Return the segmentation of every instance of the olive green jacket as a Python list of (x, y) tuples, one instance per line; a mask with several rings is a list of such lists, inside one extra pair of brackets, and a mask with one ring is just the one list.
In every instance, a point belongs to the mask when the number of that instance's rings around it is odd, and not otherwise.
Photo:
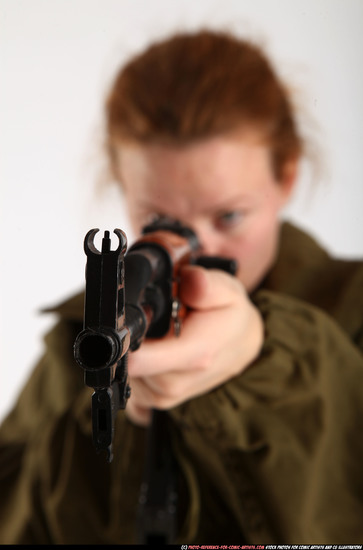
[[(265, 326), (265, 342), (259, 358), (242, 374), (205, 395), (191, 400), (169, 411), (174, 448), (185, 493), (182, 523), (178, 540), (182, 544), (302, 544), (362, 544), (363, 537), (363, 262), (333, 260), (309, 237), (289, 224), (283, 224), (280, 251), (275, 267), (252, 298), (263, 315)], [(77, 296), (56, 308), (61, 320), (45, 338), (45, 352), (0, 430), (0, 543), (48, 543), (123, 544), (135, 542), (135, 519), (145, 451), (145, 429), (131, 425), (121, 410), (116, 421), (113, 463), (107, 463), (103, 454), (96, 454), (91, 439), (91, 389), (84, 386), (82, 369), (74, 363), (72, 346), (82, 320), (82, 296)]]

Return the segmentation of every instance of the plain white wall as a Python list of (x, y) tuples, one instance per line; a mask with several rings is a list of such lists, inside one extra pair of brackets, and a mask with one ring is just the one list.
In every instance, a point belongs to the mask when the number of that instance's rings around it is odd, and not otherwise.
[(1, 91), (0, 95), (1, 197), (1, 270), (1, 341), (0, 418), (7, 411), (42, 350), (42, 335), (55, 320), (51, 316), (38, 315), (39, 308), (58, 302), (83, 286), (85, 258), (83, 252), (83, 237), (90, 227), (129, 229), (122, 202), (112, 189), (96, 197), (96, 187), (100, 166), (99, 141), (102, 103), (107, 86), (120, 62), (153, 39), (179, 29), (197, 28), (202, 25), (228, 28), (263, 42), (285, 77), (302, 91), (302, 101), (317, 123), (316, 135), (323, 145), (324, 161), (328, 168), (310, 201), (309, 174), (303, 170), (300, 189), (286, 215), (311, 232), (335, 254), (346, 256), (363, 255), (363, 188), (362, 139), (363, 135), (362, 82), (363, 53), (362, 40), (363, 2), (358, 0), (14, 0), (0, 0), (0, 49)]

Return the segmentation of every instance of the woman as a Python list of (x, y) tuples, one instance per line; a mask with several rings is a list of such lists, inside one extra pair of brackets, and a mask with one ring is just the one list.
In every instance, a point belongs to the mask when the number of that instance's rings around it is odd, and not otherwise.
[(279, 223), (279, 215), (294, 187), (304, 146), (288, 94), (263, 53), (254, 45), (223, 33), (203, 31), (192, 34), (181, 34), (154, 45), (128, 63), (116, 77), (106, 104), (107, 151), (113, 176), (121, 185), (135, 233), (149, 220), (162, 215), (174, 218), (195, 229), (205, 254), (229, 256), (238, 260), (238, 276), (187, 266), (181, 274), (181, 299), (189, 309), (179, 338), (146, 341), (130, 358), (129, 371), (132, 392), (125, 412), (118, 415), (115, 433), (115, 457), (110, 466), (93, 451), (91, 438), (90, 395), (72, 358), (72, 345), (82, 318), (82, 297), (76, 297), (56, 309), (62, 319), (46, 339), (46, 352), (1, 430), (2, 514), (1, 543), (128, 543), (137, 541), (135, 526), (145, 450), (145, 427), (149, 425), (151, 408), (167, 410), (180, 483), (178, 542), (187, 544), (360, 543), (363, 533), (362, 439), (356, 433), (363, 402), (363, 268), (360, 262), (332, 260), (312, 239), (293, 226)]

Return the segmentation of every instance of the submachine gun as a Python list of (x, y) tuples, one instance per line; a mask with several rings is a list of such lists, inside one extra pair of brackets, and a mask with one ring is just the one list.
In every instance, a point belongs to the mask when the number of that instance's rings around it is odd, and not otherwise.
[[(104, 232), (101, 251), (97, 249), (94, 242), (98, 229), (89, 230), (84, 241), (84, 249), (87, 256), (84, 318), (83, 329), (78, 335), (74, 344), (74, 357), (84, 371), (85, 384), (95, 390), (92, 396), (92, 413), (93, 441), (97, 452), (106, 451), (108, 462), (113, 458), (112, 442), (116, 415), (119, 409), (125, 409), (131, 390), (128, 380), (127, 364), (128, 352), (138, 349), (145, 338), (161, 338), (171, 331), (178, 337), (186, 310), (179, 298), (180, 268), (188, 264), (221, 269), (234, 274), (237, 266), (235, 261), (225, 258), (199, 255), (200, 247), (197, 236), (194, 231), (175, 220), (162, 218), (144, 227), (141, 237), (127, 250), (127, 237), (121, 229), (113, 229), (119, 241), (117, 248), (112, 250), (109, 230)], [(167, 414), (163, 411), (153, 410), (151, 426), (149, 430), (145, 472), (145, 479), (141, 487), (138, 532), (140, 543), (174, 543), (177, 494), (175, 484), (174, 460), (168, 435)]]

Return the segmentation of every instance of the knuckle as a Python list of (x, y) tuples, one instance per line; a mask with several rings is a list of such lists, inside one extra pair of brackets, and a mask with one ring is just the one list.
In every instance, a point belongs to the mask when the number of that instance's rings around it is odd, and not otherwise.
[(155, 398), (160, 406), (161, 405), (168, 404), (177, 398), (181, 391), (181, 387), (180, 383), (175, 383), (175, 381), (165, 376), (160, 376), (157, 381), (156, 388), (156, 393)]
[(194, 365), (195, 369), (201, 372), (205, 372), (208, 371), (213, 361), (213, 357), (212, 342), (210, 342), (210, 346), (202, 350), (200, 350), (195, 358)]
[(155, 408), (159, 409), (160, 410), (166, 410), (170, 409), (173, 405), (174, 404), (173, 401), (165, 397), (157, 396), (155, 400)]

